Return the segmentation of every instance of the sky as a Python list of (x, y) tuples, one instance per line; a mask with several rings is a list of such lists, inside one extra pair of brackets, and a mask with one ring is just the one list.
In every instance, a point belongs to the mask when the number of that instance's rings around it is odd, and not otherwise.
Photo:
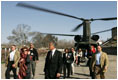
[[(7, 37), (12, 35), (12, 30), (16, 28), (18, 24), (25, 24), (31, 26), (31, 30), (29, 31), (34, 31), (46, 33), (51, 33), (70, 34), (78, 34), (82, 35), (83, 33), (83, 28), (81, 27), (78, 31), (74, 32), (71, 32), (71, 30), (81, 23), (82, 23), (82, 21), (67, 17), (53, 14), (40, 11), (19, 7), (16, 6), (17, 3), (19, 3), (19, 1), (1, 1), (1, 43), (8, 43)], [(102, 18), (117, 17), (117, 2), (115, 1), (22, 1), (25, 3), (31, 4), (37, 6), (38, 6), (52, 10), (64, 13), (75, 16), (81, 18), (89, 19), (94, 18)], [(108, 29), (110, 29), (117, 26), (117, 21), (115, 20), (111, 21), (95, 21), (91, 23), (91, 33), (92, 33)], [(111, 31), (107, 32), (98, 34), (100, 36), (100, 40), (106, 40), (111, 37)], [(59, 40), (64, 39), (69, 40), (73, 40), (73, 37), (67, 37), (57, 36)]]

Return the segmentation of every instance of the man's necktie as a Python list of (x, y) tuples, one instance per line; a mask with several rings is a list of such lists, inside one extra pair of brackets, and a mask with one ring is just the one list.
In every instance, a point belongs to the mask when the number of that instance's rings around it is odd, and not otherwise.
[(50, 51), (50, 59), (52, 59), (52, 51)]

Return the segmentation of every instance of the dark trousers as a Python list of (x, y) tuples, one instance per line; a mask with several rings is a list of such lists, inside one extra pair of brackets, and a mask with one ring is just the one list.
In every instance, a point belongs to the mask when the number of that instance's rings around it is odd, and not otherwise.
[(57, 77), (53, 76), (45, 76), (45, 79), (59, 79)]
[(26, 77), (25, 75), (24, 79), (31, 79), (31, 72), (30, 65), (27, 65), (28, 69), (27, 67), (26, 73)]
[(67, 77), (70, 77), (71, 69), (71, 63), (67, 63)]
[(56, 73), (55, 76), (53, 73), (53, 75), (48, 72), (45, 72), (45, 79), (59, 79), (56, 77)]
[(89, 66), (91, 61), (91, 58), (88, 58), (87, 66)]
[(80, 56), (78, 56), (78, 61), (77, 65), (80, 65)]
[(31, 74), (29, 73), (28, 72), (24, 78), (25, 79), (31, 79)]
[(91, 59), (90, 57), (87, 63), (87, 64), (89, 68), (89, 72), (92, 79), (94, 79), (94, 73), (93, 73), (90, 65)]
[(17, 79), (16, 70), (17, 69), (12, 67), (12, 65), (15, 63), (13, 61), (9, 61), (7, 67), (5, 74), (5, 78), (8, 79), (10, 79), (10, 73), (12, 69), (14, 75), (14, 79)]
[(66, 74), (67, 66), (66, 62), (63, 66), (63, 69), (64, 73), (63, 71), (64, 77), (65, 78), (66, 78)]
[(92, 72), (92, 70), (90, 66), (89, 67), (90, 75), (92, 79), (95, 79), (94, 72)]

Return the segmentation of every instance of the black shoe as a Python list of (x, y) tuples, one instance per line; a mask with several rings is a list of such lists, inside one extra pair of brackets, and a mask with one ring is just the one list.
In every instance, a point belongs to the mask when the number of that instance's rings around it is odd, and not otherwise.
[(70, 76), (67, 76), (67, 78), (70, 78)]

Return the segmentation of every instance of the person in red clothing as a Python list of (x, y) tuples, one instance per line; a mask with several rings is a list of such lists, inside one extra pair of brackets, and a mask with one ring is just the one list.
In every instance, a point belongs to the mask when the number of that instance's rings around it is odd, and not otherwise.
[(29, 51), (27, 47), (25, 47), (21, 49), (20, 57), (21, 56), (19, 63), (19, 69), (18, 78), (21, 79), (30, 79), (31, 78), (31, 74), (30, 63), (30, 55)]
[(96, 50), (94, 46), (92, 45), (91, 45), (87, 55), (88, 59), (87, 65), (89, 68), (91, 78), (94, 79), (94, 77), (91, 69), (90, 64), (92, 57), (93, 54), (96, 53)]
[(96, 53), (96, 50), (94, 46), (91, 46), (91, 51), (92, 53)]

